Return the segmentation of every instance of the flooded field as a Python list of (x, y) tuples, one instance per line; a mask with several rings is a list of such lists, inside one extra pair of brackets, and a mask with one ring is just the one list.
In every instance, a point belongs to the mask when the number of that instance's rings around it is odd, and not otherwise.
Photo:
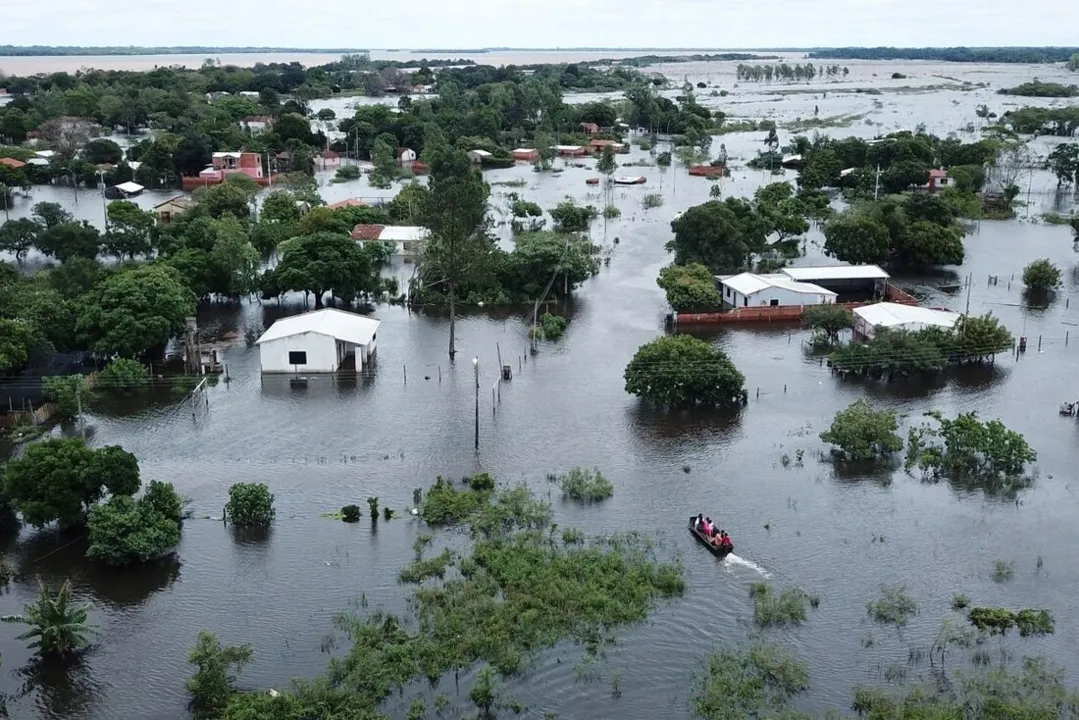
[[(300, 391), (281, 378), (260, 378), (257, 351), (237, 343), (225, 356), (231, 380), (209, 390), (207, 404), (196, 408), (169, 400), (95, 410), (88, 420), (93, 444), (119, 444), (139, 457), (143, 478), (168, 480), (192, 499), (196, 517), (219, 516), (230, 483), (267, 482), (277, 497), (278, 517), (268, 537), (240, 541), (213, 519), (187, 522), (177, 564), (142, 573), (104, 574), (85, 564), (81, 548), (27, 533), (7, 543), (4, 554), (26, 577), (0, 599), (0, 615), (18, 611), (36, 592), (35, 574), (55, 583), (69, 575), (100, 629), (100, 641), (81, 665), (60, 678), (25, 673), (30, 655), (9, 625), (0, 636), (0, 691), (13, 695), (13, 718), (184, 718), (186, 654), (203, 628), (230, 644), (253, 643), (256, 657), (240, 678), (241, 687), (286, 687), (290, 678), (323, 671), (332, 618), (363, 596), (370, 606), (402, 611), (408, 591), (395, 580), (423, 526), (413, 518), (351, 525), (319, 516), (370, 496), (401, 510), (438, 475), (454, 477), (480, 470), (547, 494), (546, 473), (596, 466), (615, 484), (615, 496), (598, 507), (580, 508), (553, 498), (557, 523), (595, 533), (634, 529), (658, 533), (663, 551), (682, 557), (689, 586), (685, 597), (654, 612), (646, 625), (628, 629), (593, 672), (580, 671), (581, 648), (563, 646), (537, 657), (530, 671), (506, 682), (506, 692), (526, 704), (528, 717), (688, 717), (689, 680), (711, 647), (742, 643), (753, 624), (748, 585), (764, 575), (820, 595), (821, 604), (801, 629), (768, 632), (810, 662), (811, 687), (799, 707), (814, 714), (849, 707), (852, 684), (881, 682), (883, 670), (932, 642), (956, 591), (983, 605), (1050, 608), (1058, 621), (1055, 636), (1022, 641), (1021, 654), (1043, 654), (1070, 668), (1069, 681), (1079, 684), (1079, 570), (1072, 550), (1079, 545), (1078, 423), (1057, 415), (1058, 403), (1077, 397), (1079, 302), (1078, 261), (1068, 228), (1039, 223), (1043, 211), (1068, 212), (1075, 198), (1038, 170), (1025, 181), (1020, 220), (980, 223), (966, 241), (967, 263), (939, 277), (902, 279), (928, 297), (927, 305), (996, 313), (1014, 334), (1031, 338), (1028, 353), (924, 383), (867, 384), (837, 379), (802, 347), (809, 333), (789, 326), (690, 329), (725, 350), (746, 376), (751, 402), (741, 413), (662, 413), (643, 407), (623, 390), (622, 371), (637, 347), (663, 333), (664, 297), (655, 282), (674, 215), (709, 198), (709, 181), (645, 166), (646, 184), (615, 192), (622, 218), (593, 224), (593, 238), (611, 252), (611, 263), (577, 292), (566, 336), (530, 357), (524, 313), (471, 313), (458, 323), (458, 362), (447, 362), (445, 318), (381, 306), (377, 371), (356, 383), (317, 379)], [(797, 119), (858, 116), (849, 126), (820, 132), (867, 137), (924, 123), (929, 132), (974, 139), (963, 130), (983, 102), (998, 112), (1017, 100), (993, 94), (1002, 85), (1056, 77), (1050, 68), (847, 62), (852, 71), (845, 82), (734, 87), (734, 64), (678, 64), (656, 70), (731, 90), (723, 99), (698, 90), (699, 100), (738, 117), (776, 119), (785, 144)], [(865, 395), (914, 419), (926, 410), (976, 411), (1025, 434), (1039, 454), (1037, 483), (1017, 505), (922, 482), (905, 474), (837, 475), (816, 438), (838, 409)], [(495, 206), (509, 190), (550, 209), (566, 195), (600, 205), (584, 182), (595, 170), (568, 166), (560, 174), (539, 174), (525, 166), (487, 173)], [(905, 582), (922, 611), (901, 634), (871, 624), (864, 609), (881, 582)], [(1048, 309), (1027, 309), (1012, 274), (1046, 256), (1065, 270), (1065, 285)], [(772, 176), (743, 166), (762, 146), (763, 132), (718, 136), (732, 156), (733, 177), (722, 181), (723, 195), (749, 195)], [(719, 516), (736, 541), (740, 562), (718, 562), (684, 531), (686, 517), (697, 512)], [(242, 332), (301, 307), (248, 302), (204, 311), (200, 324)], [(17, 217), (39, 200), (60, 200), (79, 217), (101, 223), (101, 197), (82, 191), (75, 207), (70, 189), (38, 188), (11, 211)], [(358, 181), (334, 185), (320, 172), (325, 200), (393, 195)], [(480, 450), (473, 453), (473, 356), (480, 362)], [(802, 265), (824, 263), (821, 232), (814, 227)], [(499, 354), (516, 372), (492, 404)], [(448, 679), (439, 689), (465, 710), (470, 679), (462, 678), (460, 695)], [(1006, 584), (991, 579), (995, 560), (1015, 562), (1015, 578)], [(663, 206), (644, 211), (640, 200), (649, 192), (663, 193)], [(169, 194), (146, 193), (137, 202), (147, 208)], [(408, 693), (388, 706), (391, 715), (403, 715)], [(648, 161), (647, 153), (636, 150), (618, 161)], [(944, 292), (970, 278), (970, 288)], [(616, 676), (622, 697), (611, 698)]]

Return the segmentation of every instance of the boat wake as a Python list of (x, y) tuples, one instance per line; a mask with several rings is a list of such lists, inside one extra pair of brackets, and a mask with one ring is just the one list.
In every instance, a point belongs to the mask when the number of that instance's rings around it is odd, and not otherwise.
[(753, 562), (737, 555), (733, 553), (729, 553), (724, 560), (725, 564), (741, 566), (753, 570), (765, 578), (770, 578), (771, 576), (765, 569)]

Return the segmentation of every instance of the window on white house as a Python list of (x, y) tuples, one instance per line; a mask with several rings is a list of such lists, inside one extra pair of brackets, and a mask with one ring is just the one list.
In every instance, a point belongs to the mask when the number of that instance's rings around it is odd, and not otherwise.
[(779, 299), (773, 298), (771, 298), (769, 304), (771, 306), (777, 306), (780, 304)]
[(306, 365), (307, 362), (306, 351), (289, 351), (289, 364), (294, 365)]

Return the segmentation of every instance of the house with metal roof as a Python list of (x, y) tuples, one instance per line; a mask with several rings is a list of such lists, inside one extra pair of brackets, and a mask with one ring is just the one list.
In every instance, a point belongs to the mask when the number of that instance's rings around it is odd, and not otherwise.
[(326, 308), (278, 320), (255, 341), (259, 348), (262, 373), (332, 373), (340, 371), (361, 371), (372, 362), (377, 348), (377, 331), (380, 325), (379, 320), (354, 313), (331, 308)]
[(855, 308), (853, 329), (855, 337), (868, 340), (874, 337), (877, 329), (883, 327), (899, 330), (917, 331), (932, 327), (951, 329), (961, 317), (959, 313), (945, 310), (920, 307), (888, 302), (884, 302)]
[(836, 303), (837, 293), (811, 283), (797, 281), (784, 274), (759, 274), (744, 272), (736, 275), (716, 277), (725, 308), (803, 306), (807, 305), (832, 304)]

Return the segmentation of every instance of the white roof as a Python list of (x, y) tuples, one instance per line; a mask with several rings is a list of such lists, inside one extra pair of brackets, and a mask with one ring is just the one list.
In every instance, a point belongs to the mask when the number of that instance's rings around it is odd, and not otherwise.
[(535, 152), (535, 149), (529, 148), (516, 148), (511, 152), (528, 153)]
[(895, 327), (909, 325), (919, 325), (932, 326), (952, 328), (959, 318), (961, 314), (953, 312), (887, 302), (883, 302), (854, 309), (854, 314), (873, 326)]
[(133, 171), (138, 169), (140, 167), (142, 163), (138, 161), (129, 161), (128, 164), (129, 166)]
[(44, 150), (40, 151), (36, 151), (35, 155), (42, 158), (50, 158), (56, 155), (56, 152), (51, 150)]
[(831, 296), (836, 296), (836, 293), (814, 284), (795, 281), (783, 274), (769, 274), (763, 275), (746, 272), (736, 275), (719, 278), (723, 285), (743, 295), (748, 296), (769, 288), (779, 288), (801, 294), (815, 294)]
[(305, 333), (313, 333), (331, 336), (338, 340), (360, 345), (368, 345), (372, 340), (380, 324), (380, 320), (331, 308), (327, 308), (277, 320), (255, 343), (259, 344)]
[(846, 177), (853, 173), (857, 171), (857, 168), (851, 167), (852, 168), (847, 168), (840, 171), (840, 177)]
[(584, 147), (577, 145), (556, 145), (552, 147), (559, 151), (567, 151), (582, 150)]
[(475, 149), (471, 151), (471, 152), (481, 157), (489, 157), (493, 154), (488, 151), (480, 149)]
[(428, 237), (429, 233), (427, 228), (419, 226), (385, 226), (379, 236), (379, 241), (394, 241), (403, 242), (424, 240)]
[(795, 280), (802, 281), (820, 281), (854, 279), (887, 279), (891, 276), (877, 265), (839, 265), (835, 266), (799, 267), (790, 267), (781, 269), (782, 273)]
[(242, 153), (238, 151), (221, 151), (212, 153), (212, 158), (222, 158), (227, 157), (239, 159), (241, 157)]
[(144, 190), (144, 186), (134, 182), (128, 182), (122, 183), (115, 186), (120, 191), (128, 194), (140, 192)]
[(46, 166), (50, 164), (48, 159), (40, 157), (35, 157), (37, 158), (32, 158), (26, 161), (26, 164), (40, 166)]

